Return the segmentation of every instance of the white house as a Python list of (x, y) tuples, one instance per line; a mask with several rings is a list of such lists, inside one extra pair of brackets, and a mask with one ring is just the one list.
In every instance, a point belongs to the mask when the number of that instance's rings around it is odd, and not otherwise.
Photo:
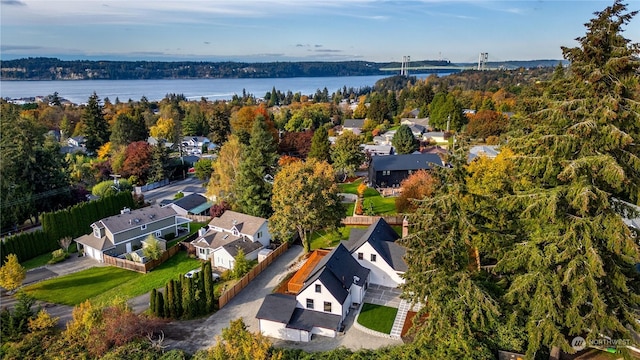
[(152, 235), (160, 239), (166, 235), (171, 233), (177, 236), (180, 228), (185, 225), (189, 228), (190, 219), (179, 216), (172, 207), (161, 207), (157, 205), (153, 205), (144, 208), (133, 210), (126, 208), (118, 215), (105, 218), (91, 224), (92, 233), (80, 237), (74, 240), (78, 244), (79, 248), (84, 250), (84, 254), (103, 263), (103, 255), (117, 256), (123, 254), (132, 252), (134, 247), (141, 246), (147, 236)]
[(200, 229), (198, 237), (190, 243), (195, 247), (197, 256), (201, 259), (212, 261), (213, 267), (220, 267), (228, 269), (232, 269), (234, 264), (234, 258), (237, 254), (239, 250), (243, 250), (248, 261), (257, 259), (259, 251), (270, 244), (271, 236), (268, 229), (268, 220), (263, 218), (256, 217), (228, 210), (219, 217), (213, 218), (210, 222), (207, 227)]
[(370, 280), (371, 283), (394, 288), (405, 282), (402, 276), (408, 269), (404, 257), (407, 250), (396, 242), (400, 237), (397, 233), (384, 219), (380, 218), (366, 229), (352, 229), (349, 240), (344, 244), (358, 263), (371, 271)]
[(265, 335), (281, 339), (301, 341), (310, 341), (312, 335), (335, 337), (342, 326), (342, 323), (351, 309), (362, 303), (369, 281), (369, 269), (362, 267), (351, 255), (345, 246), (341, 244), (328, 253), (314, 252), (300, 270), (294, 275), (289, 284), (289, 290), (296, 295), (271, 294), (266, 297), (257, 315), (260, 325), (260, 331)]

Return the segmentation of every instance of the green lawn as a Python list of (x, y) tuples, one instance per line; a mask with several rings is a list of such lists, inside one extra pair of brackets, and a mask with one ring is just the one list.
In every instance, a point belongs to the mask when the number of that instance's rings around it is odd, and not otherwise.
[(107, 303), (117, 296), (128, 299), (147, 293), (152, 289), (163, 287), (168, 280), (179, 276), (193, 269), (198, 268), (201, 264), (200, 260), (189, 258), (185, 252), (181, 251), (161, 265), (147, 274), (143, 274), (111, 266), (91, 268), (80, 272), (48, 280), (26, 287), (26, 291), (37, 299), (49, 302), (70, 305), (76, 305), (88, 299), (95, 303)]
[(357, 320), (359, 324), (370, 329), (386, 334), (390, 334), (398, 309), (386, 306), (376, 305), (369, 303), (364, 303)]
[[(364, 194), (364, 200), (363, 209), (365, 213), (369, 202), (373, 202), (373, 211), (375, 215), (392, 215), (397, 213), (395, 205), (395, 197), (382, 197), (374, 188), (368, 187)], [(347, 183), (339, 184), (340, 192), (343, 193), (357, 194), (357, 188), (363, 180), (359, 179), (351, 183)], [(347, 215), (352, 217), (355, 204), (348, 204)]]
[(171, 247), (178, 243), (182, 241), (189, 236), (195, 233), (201, 228), (208, 224), (205, 223), (197, 222), (194, 222), (190, 223), (190, 229), (189, 233), (180, 237), (167, 242), (167, 248)]
[(337, 246), (341, 240), (348, 240), (352, 229), (357, 228), (366, 229), (366, 226), (343, 226), (334, 231), (330, 231), (322, 230), (314, 232), (310, 236), (311, 245), (311, 249), (314, 250), (320, 248), (331, 248)]
[[(24, 261), (21, 265), (27, 270), (33, 269), (47, 265), (48, 261), (52, 259), (52, 255), (50, 251), (50, 253), (43, 254), (31, 259)], [(76, 256), (77, 250), (77, 245), (74, 241), (69, 247), (69, 251), (72, 256)]]
[(28, 286), (24, 288), (25, 292), (39, 300), (55, 303), (69, 305), (77, 305), (85, 300), (99, 295), (118, 286), (123, 283), (137, 278), (140, 274), (128, 270), (112, 267), (95, 267), (79, 272), (47, 280)]

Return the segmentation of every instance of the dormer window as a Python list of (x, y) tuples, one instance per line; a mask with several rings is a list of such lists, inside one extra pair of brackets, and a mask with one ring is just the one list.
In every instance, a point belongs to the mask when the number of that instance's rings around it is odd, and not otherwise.
[(94, 237), (98, 238), (102, 237), (100, 235), (100, 230), (97, 228), (95, 228), (94, 227), (93, 232)]
[(142, 230), (146, 230), (147, 229), (147, 225), (145, 224), (143, 225), (142, 225), (140, 229)]

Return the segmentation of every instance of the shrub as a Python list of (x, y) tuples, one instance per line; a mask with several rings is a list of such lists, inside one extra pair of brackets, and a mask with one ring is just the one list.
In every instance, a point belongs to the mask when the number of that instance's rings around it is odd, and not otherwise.
[(50, 264), (55, 264), (63, 261), (69, 257), (68, 253), (62, 249), (59, 249), (52, 252), (52, 259), (47, 263)]

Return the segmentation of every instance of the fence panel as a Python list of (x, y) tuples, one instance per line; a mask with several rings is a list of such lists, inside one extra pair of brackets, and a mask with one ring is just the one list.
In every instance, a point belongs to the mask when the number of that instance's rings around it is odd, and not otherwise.
[(382, 218), (390, 225), (403, 225), (404, 215), (396, 215), (394, 216), (350, 216), (346, 217), (342, 220), (342, 224), (347, 225), (358, 225), (367, 226), (372, 224), (379, 219)]
[(267, 256), (265, 259), (252, 269), (235, 284), (220, 295), (218, 302), (218, 308), (220, 309), (223, 307), (256, 277), (270, 264), (285, 251), (289, 248), (289, 243), (285, 242)]
[(143, 264), (128, 260), (110, 256), (105, 254), (103, 257), (104, 262), (107, 264), (126, 269), (142, 273), (146, 273), (150, 271), (154, 268), (160, 265), (176, 254), (180, 250), (178, 245), (175, 245), (164, 252), (159, 259), (149, 261)]

